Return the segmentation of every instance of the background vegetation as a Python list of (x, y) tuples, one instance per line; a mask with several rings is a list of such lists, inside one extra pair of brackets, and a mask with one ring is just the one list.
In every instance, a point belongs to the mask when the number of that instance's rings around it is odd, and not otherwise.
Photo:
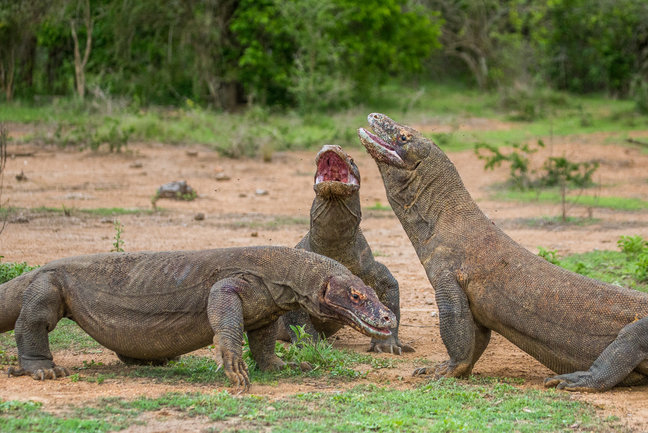
[(193, 105), (231, 111), (244, 104), (308, 111), (343, 108), (363, 101), (384, 82), (457, 79), (480, 89), (525, 89), (551, 88), (579, 93), (603, 92), (611, 96), (634, 99), (638, 110), (648, 111), (648, 4), (643, 0), (373, 0), (358, 2), (346, 0), (173, 0), (162, 4), (149, 0), (0, 0), (0, 87), (3, 101), (19, 99), (41, 104), (61, 96), (115, 100), (134, 108), (153, 104), (180, 107)]

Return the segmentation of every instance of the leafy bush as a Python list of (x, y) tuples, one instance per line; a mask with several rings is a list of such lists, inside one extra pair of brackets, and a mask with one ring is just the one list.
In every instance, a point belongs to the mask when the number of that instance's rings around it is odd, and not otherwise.
[(644, 282), (648, 281), (648, 241), (644, 240), (641, 236), (638, 235), (634, 236), (622, 236), (617, 243), (623, 253), (627, 256), (629, 263), (628, 268), (631, 274), (640, 282)]
[(131, 136), (134, 131), (132, 127), (125, 127), (121, 125), (120, 121), (114, 118), (106, 117), (101, 124), (91, 120), (75, 124), (67, 124), (59, 123), (52, 137), (45, 140), (51, 143), (62, 147), (73, 146), (77, 146), (81, 148), (89, 148), (94, 151), (98, 150), (103, 144), (107, 145), (110, 152), (119, 152), (126, 147)]
[(589, 163), (591, 162), (575, 163), (568, 160), (564, 157), (550, 157), (544, 162), (543, 167), (544, 173), (538, 179), (539, 186), (548, 187), (559, 186), (566, 183), (578, 187), (587, 187), (593, 185), (592, 176), (599, 166), (598, 162)]
[(577, 187), (581, 188), (593, 186), (592, 176), (599, 166), (598, 162), (574, 162), (562, 157), (550, 157), (545, 160), (539, 173), (530, 169), (530, 156), (546, 145), (539, 139), (536, 146), (525, 144), (513, 143), (509, 152), (502, 151), (499, 147), (485, 143), (479, 143), (475, 145), (474, 150), (478, 158), (485, 161), (484, 169), (493, 169), (504, 163), (509, 163), (509, 185), (520, 190), (557, 186), (566, 187)]
[(29, 266), (26, 262), (18, 263), (8, 263), (0, 262), (0, 284), (1, 284), (19, 276), (22, 274), (30, 271), (37, 268), (39, 266)]
[[(485, 161), (484, 169), (488, 170), (492, 170), (504, 163), (509, 163), (509, 181), (512, 186), (517, 189), (524, 190), (532, 186), (532, 181), (529, 170), (530, 155), (538, 151), (538, 148), (534, 148), (528, 144), (524, 144), (514, 143), (511, 145), (512, 149), (509, 153), (504, 153), (499, 147), (485, 143), (479, 143), (475, 145), (474, 151), (478, 158)], [(538, 147), (544, 147), (544, 143), (538, 140)], [(482, 149), (490, 153), (483, 154)]]

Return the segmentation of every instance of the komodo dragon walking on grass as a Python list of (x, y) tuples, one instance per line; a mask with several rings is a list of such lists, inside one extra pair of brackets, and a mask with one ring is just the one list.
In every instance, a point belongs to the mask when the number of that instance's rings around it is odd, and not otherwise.
[[(382, 176), (389, 201), (414, 247), (434, 289), (440, 317), (440, 333), (450, 359), (435, 368), (435, 375), (459, 377), (468, 375), (488, 344), (491, 330), (496, 331), (559, 375), (545, 379), (545, 386), (575, 391), (603, 391), (618, 385), (645, 384), (648, 374), (648, 294), (600, 282), (563, 269), (528, 251), (495, 226), (476, 205), (465, 188), (455, 167), (439, 147), (412, 128), (400, 125), (384, 115), (373, 113), (367, 118), (373, 132), (362, 128), (358, 131), (361, 142), (376, 161)], [(414, 374), (433, 372), (423, 367)]]
[[(381, 302), (391, 310), (399, 321), (400, 315), (398, 282), (384, 265), (374, 260), (373, 254), (360, 228), (361, 216), (361, 205), (359, 196), (360, 182), (360, 173), (352, 158), (337, 145), (324, 145), (315, 158), (316, 170), (314, 178), (314, 190), (316, 195), (313, 201), (310, 214), (310, 230), (295, 248), (302, 249), (324, 255), (338, 261), (375, 290)], [(284, 339), (287, 333), (294, 340), (295, 336), (289, 326), (304, 326), (305, 331), (316, 338), (321, 334), (327, 337), (338, 331), (343, 326), (338, 321), (322, 320), (302, 310), (290, 312), (281, 317), (287, 332), (280, 331)], [(369, 351), (397, 353), (414, 351), (410, 346), (401, 344), (398, 338), (398, 324), (391, 330), (392, 336), (383, 340), (373, 337)]]
[(60, 259), (0, 285), (0, 333), (15, 329), (20, 368), (10, 367), (9, 375), (31, 374), (35, 379), (43, 380), (70, 375), (66, 368), (55, 365), (49, 347), (48, 334), (62, 317), (69, 317), (94, 339), (127, 361), (161, 362), (214, 343), (219, 347), (225, 373), (233, 384), (246, 390), (249, 386), (249, 375), (242, 357), (243, 331), (247, 332), (251, 353), (261, 370), (279, 369), (285, 365), (274, 353), (277, 318), (288, 310), (304, 308), (313, 316), (340, 321), (369, 336), (387, 338), (396, 322), (395, 315), (380, 303), (374, 291), (337, 262), (317, 254), (285, 247), (246, 247), (195, 251), (112, 253), (91, 255)]

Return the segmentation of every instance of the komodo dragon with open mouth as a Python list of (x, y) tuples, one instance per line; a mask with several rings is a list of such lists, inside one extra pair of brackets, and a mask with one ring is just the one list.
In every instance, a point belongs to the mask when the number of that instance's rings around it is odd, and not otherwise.
[[(312, 204), (310, 215), (310, 230), (295, 248), (302, 249), (324, 255), (338, 261), (375, 290), (381, 302), (395, 314), (397, 321), (400, 321), (399, 292), (399, 285), (386, 266), (376, 261), (370, 248), (360, 228), (361, 216), (361, 205), (359, 196), (360, 182), (360, 173), (352, 158), (338, 145), (324, 145), (315, 157), (316, 171), (314, 178), (315, 197)], [(294, 341), (296, 337), (289, 326), (304, 326), (305, 331), (315, 338), (322, 334), (327, 337), (338, 331), (343, 326), (338, 322), (327, 320), (321, 320), (302, 310), (289, 312), (281, 318), (287, 331), (280, 330), (280, 336), (284, 338), (289, 335)], [(373, 338), (369, 351), (396, 353), (415, 351), (410, 346), (401, 344), (398, 338), (398, 323), (391, 329), (392, 335), (386, 339)]]
[(162, 362), (213, 343), (219, 347), (225, 373), (233, 385), (248, 390), (249, 375), (242, 357), (243, 331), (247, 332), (251, 354), (261, 370), (279, 369), (285, 365), (274, 353), (277, 318), (287, 311), (302, 307), (315, 317), (340, 321), (371, 337), (388, 338), (396, 322), (394, 314), (381, 304), (373, 290), (337, 262), (317, 254), (285, 247), (244, 247), (196, 251), (109, 253), (59, 259), (0, 285), (0, 333), (15, 329), (20, 368), (10, 367), (9, 375), (31, 374), (35, 379), (50, 379), (69, 375), (69, 369), (55, 365), (49, 347), (48, 334), (62, 317), (69, 317), (94, 339), (128, 362)]
[[(389, 201), (414, 247), (434, 289), (440, 317), (440, 333), (450, 359), (436, 367), (434, 373), (439, 376), (459, 377), (468, 375), (488, 344), (491, 330), (496, 331), (559, 375), (545, 379), (545, 386), (575, 391), (603, 391), (618, 385), (646, 384), (648, 374), (648, 294), (597, 281), (563, 269), (528, 251), (505, 234), (486, 217), (469, 195), (455, 167), (439, 147), (412, 128), (398, 124), (383, 114), (374, 113), (367, 117), (372, 130), (358, 129), (360, 140), (377, 163), (382, 176)], [(427, 374), (432, 369), (420, 368), (414, 374)]]

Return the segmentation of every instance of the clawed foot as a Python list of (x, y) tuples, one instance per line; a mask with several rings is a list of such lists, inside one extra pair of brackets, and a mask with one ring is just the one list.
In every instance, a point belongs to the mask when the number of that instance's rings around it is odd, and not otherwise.
[(415, 369), (412, 376), (417, 376), (433, 374), (434, 378), (447, 377), (466, 377), (472, 372), (472, 366), (468, 363), (456, 363), (450, 360), (448, 360), (439, 364), (434, 368), (423, 367)]
[(587, 371), (581, 371), (577, 372), (559, 375), (545, 379), (544, 386), (550, 388), (554, 387), (557, 389), (575, 392), (601, 392), (608, 388), (597, 386), (591, 373)]
[(387, 353), (399, 355), (402, 355), (402, 353), (413, 352), (415, 351), (413, 347), (409, 345), (400, 343), (397, 339), (391, 337), (386, 340), (372, 340), (371, 345), (368, 351), (378, 353)]
[(237, 394), (248, 391), (250, 386), (250, 381), (247, 366), (241, 357), (234, 354), (228, 350), (223, 350), (221, 353), (224, 371), (233, 386), (238, 390)]
[(31, 374), (32, 378), (36, 380), (41, 380), (54, 379), (69, 376), (71, 373), (67, 368), (59, 366), (55, 366), (51, 368), (39, 368), (31, 372), (23, 368), (10, 367), (7, 372), (9, 377), (14, 376), (20, 376), (27, 375)]

